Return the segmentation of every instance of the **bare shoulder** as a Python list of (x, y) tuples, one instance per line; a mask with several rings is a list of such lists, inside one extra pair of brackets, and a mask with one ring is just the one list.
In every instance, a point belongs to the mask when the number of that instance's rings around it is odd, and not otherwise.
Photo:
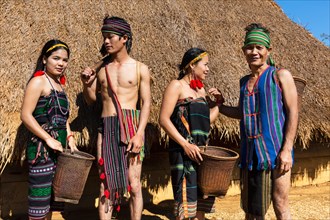
[(41, 91), (43, 90), (47, 79), (46, 78), (43, 74), (42, 76), (33, 77), (29, 82), (27, 86), (27, 89), (31, 89), (35, 91)]
[(181, 81), (174, 79), (176, 80), (172, 80), (167, 87), (167, 91), (168, 90), (178, 91), (181, 90), (182, 86), (180, 82)]
[(295, 87), (294, 79), (290, 71), (286, 69), (281, 69), (277, 71), (277, 76), (280, 84), (283, 90), (289, 90), (287, 89), (291, 88)]
[(144, 70), (149, 68), (148, 67), (146, 64), (145, 64), (141, 62), (136, 60), (136, 62), (140, 64), (141, 70), (144, 69)]
[(28, 94), (35, 96), (35, 97), (43, 95), (49, 95), (50, 91), (50, 89), (48, 86), (47, 88), (48, 82), (45, 76), (43, 75), (41, 76), (33, 77), (28, 83), (25, 92)]
[(280, 80), (282, 79), (280, 78), (292, 78), (292, 75), (290, 71), (286, 69), (279, 69), (277, 72), (277, 74)]
[(145, 64), (141, 62), (137, 61), (136, 61), (138, 66), (139, 64), (140, 66), (140, 72), (142, 76), (148, 76), (150, 75), (150, 71), (148, 66)]
[(163, 97), (167, 104), (169, 103), (173, 103), (177, 102), (177, 101), (181, 96), (183, 91), (182, 90), (182, 86), (179, 80), (172, 80), (168, 85), (165, 90), (164, 93)]

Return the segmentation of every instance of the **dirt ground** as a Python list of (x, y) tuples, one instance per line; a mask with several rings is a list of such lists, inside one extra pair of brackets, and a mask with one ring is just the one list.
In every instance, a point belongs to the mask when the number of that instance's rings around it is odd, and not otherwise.
[[(289, 194), (291, 212), (293, 220), (330, 220), (330, 182), (317, 185), (291, 188), (290, 195)], [(244, 219), (244, 214), (240, 207), (240, 201), (239, 194), (235, 196), (227, 196), (223, 198), (218, 198), (216, 204), (216, 212), (211, 214), (207, 214), (207, 219), (214, 220), (229, 220)], [(165, 201), (157, 205), (145, 205), (142, 218), (144, 220), (162, 220), (173, 219), (172, 211), (171, 207), (172, 201)], [(81, 220), (98, 219), (97, 210), (90, 210), (86, 211), (83, 211), (67, 213), (63, 214), (57, 213), (53, 216), (52, 220)], [(129, 219), (129, 212), (127, 207), (123, 207), (116, 219), (123, 220)], [(266, 219), (272, 220), (276, 219), (272, 206), (266, 214)]]
[[(290, 208), (293, 219), (300, 220), (317, 220), (330, 220), (330, 182), (320, 185), (304, 187), (296, 187), (291, 189), (289, 198), (290, 204)], [(217, 200), (217, 209), (216, 213), (206, 216), (210, 219), (220, 220), (239, 219), (244, 219), (244, 212), (240, 209), (240, 205), (239, 196), (233, 196)], [(276, 219), (274, 211), (272, 207), (268, 211), (266, 215), (266, 219)]]

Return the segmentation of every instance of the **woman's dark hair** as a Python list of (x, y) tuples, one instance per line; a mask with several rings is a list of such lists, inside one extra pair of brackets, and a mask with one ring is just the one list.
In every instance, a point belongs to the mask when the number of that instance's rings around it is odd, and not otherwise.
[(67, 51), (68, 55), (69, 58), (70, 56), (70, 50), (67, 44), (62, 41), (56, 39), (52, 39), (47, 42), (42, 49), (42, 50), (38, 58), (36, 66), (34, 72), (41, 70), (44, 70), (45, 64), (44, 66), (43, 60), (44, 58), (48, 58), (53, 52), (58, 50), (60, 49), (64, 49)]
[[(179, 73), (178, 80), (182, 79), (185, 76), (186, 72), (186, 71), (185, 67), (194, 59), (201, 54), (207, 51), (204, 50), (199, 48), (190, 48), (190, 49), (186, 51), (182, 59), (181, 63), (178, 67), (180, 72)], [(197, 60), (196, 61), (195, 63), (199, 62), (202, 58)]]

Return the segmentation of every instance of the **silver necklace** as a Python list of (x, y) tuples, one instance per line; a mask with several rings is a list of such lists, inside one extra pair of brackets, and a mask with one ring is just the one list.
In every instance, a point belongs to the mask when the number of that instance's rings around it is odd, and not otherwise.
[[(56, 100), (58, 105), (58, 107), (60, 111), (63, 115), (67, 115), (69, 110), (69, 102), (68, 102), (68, 106), (65, 112), (62, 110), (59, 100), (58, 95), (56, 89), (55, 90), (49, 78), (45, 72), (45, 75), (49, 82), (51, 86), (54, 91)], [(68, 98), (63, 87), (62, 87), (60, 83), (60, 86), (64, 94), (64, 95), (68, 101), (68, 99)], [(55, 108), (55, 112), (57, 115), (56, 110), (56, 106)]]

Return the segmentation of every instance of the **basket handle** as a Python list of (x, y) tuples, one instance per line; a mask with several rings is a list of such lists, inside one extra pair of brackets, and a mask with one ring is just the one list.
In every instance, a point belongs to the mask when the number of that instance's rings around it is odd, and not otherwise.
[(205, 146), (202, 150), (204, 151), (202, 152), (205, 152), (208, 146), (210, 139), (208, 134), (208, 137), (206, 141)]

